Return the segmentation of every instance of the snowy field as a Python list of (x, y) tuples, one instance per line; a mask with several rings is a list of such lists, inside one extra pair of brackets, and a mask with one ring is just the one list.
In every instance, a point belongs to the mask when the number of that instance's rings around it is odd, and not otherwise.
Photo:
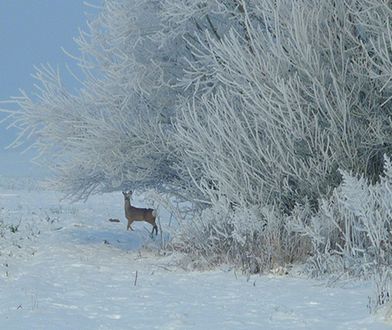
[[(245, 276), (227, 267), (205, 272), (187, 271), (178, 266), (179, 255), (167, 254), (160, 250), (160, 238), (153, 240), (149, 237), (150, 227), (146, 224), (134, 224), (135, 232), (127, 232), (123, 214), (123, 198), (120, 192), (92, 197), (88, 202), (71, 204), (59, 201), (61, 196), (57, 193), (45, 191), (25, 191), (4, 183), (0, 191), (0, 329), (356, 329), (387, 329), (392, 328), (378, 316), (370, 315), (366, 306), (372, 287), (365, 283), (343, 283), (327, 288), (323, 282), (294, 277), (270, 276)], [(168, 226), (169, 217), (162, 211), (160, 221), (163, 229)], [(110, 223), (109, 218), (121, 218), (121, 223)], [(136, 200), (137, 205), (144, 206), (143, 200)]]

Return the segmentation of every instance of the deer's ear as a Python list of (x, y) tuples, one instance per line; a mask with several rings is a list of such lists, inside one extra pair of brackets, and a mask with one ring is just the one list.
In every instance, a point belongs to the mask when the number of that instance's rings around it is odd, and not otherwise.
[(130, 189), (129, 194), (132, 195), (133, 191), (131, 190)]
[(122, 194), (125, 196), (127, 194), (123, 191), (122, 190)]

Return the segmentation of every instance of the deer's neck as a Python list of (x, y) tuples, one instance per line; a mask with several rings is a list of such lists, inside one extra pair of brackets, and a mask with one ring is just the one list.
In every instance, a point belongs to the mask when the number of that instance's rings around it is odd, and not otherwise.
[(124, 202), (125, 206), (125, 210), (131, 209), (132, 207), (130, 201), (131, 200), (125, 200)]

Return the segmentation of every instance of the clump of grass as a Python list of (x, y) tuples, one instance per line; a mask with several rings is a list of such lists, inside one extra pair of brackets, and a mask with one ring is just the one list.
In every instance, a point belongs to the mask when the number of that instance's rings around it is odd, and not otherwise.
[(16, 225), (12, 225), (14, 224), (8, 226), (9, 229), (11, 233), (17, 233), (19, 229), (20, 225), (20, 223)]

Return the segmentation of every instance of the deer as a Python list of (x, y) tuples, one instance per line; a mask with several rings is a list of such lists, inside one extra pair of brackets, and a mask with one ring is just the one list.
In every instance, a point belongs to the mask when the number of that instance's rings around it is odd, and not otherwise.
[(144, 221), (149, 223), (153, 226), (151, 234), (152, 236), (154, 232), (158, 235), (158, 227), (156, 223), (156, 217), (157, 213), (156, 210), (149, 208), (138, 208), (131, 205), (132, 191), (125, 192), (123, 191), (124, 198), (124, 202), (125, 216), (128, 221), (127, 229), (133, 231), (131, 226), (134, 221)]

